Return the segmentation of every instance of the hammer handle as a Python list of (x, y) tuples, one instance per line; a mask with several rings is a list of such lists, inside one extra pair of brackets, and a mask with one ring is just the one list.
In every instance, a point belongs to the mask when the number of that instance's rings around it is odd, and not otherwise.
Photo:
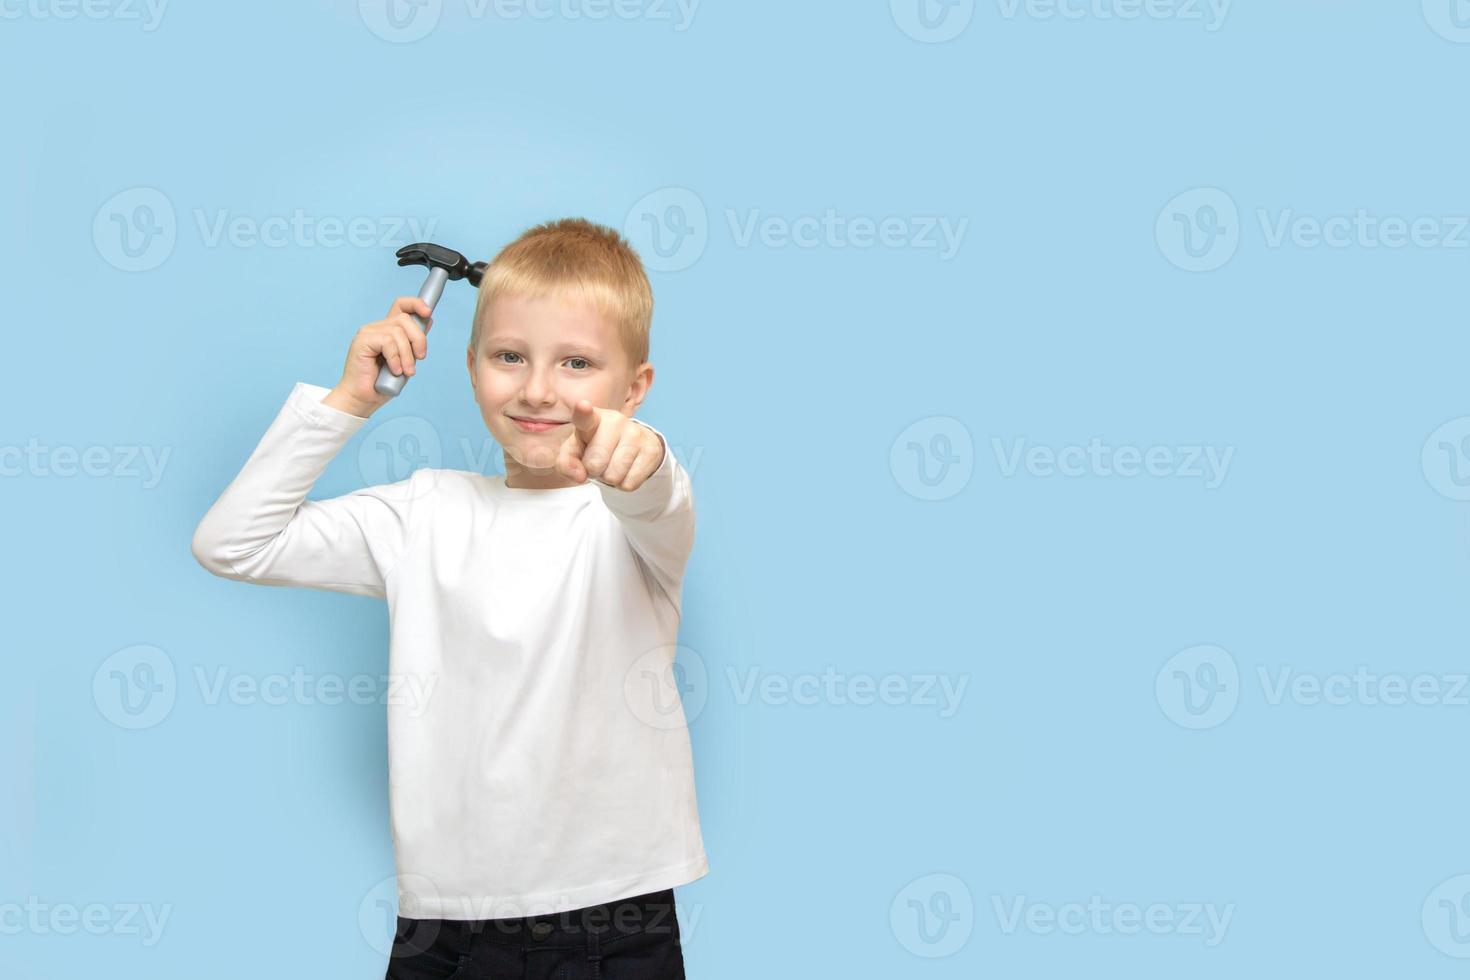
[[(380, 365), (374, 388), (377, 393), (386, 397), (395, 397), (400, 394), (407, 380), (407, 375), (395, 375), (381, 354), (377, 357)], [(446, 270), (436, 266), (431, 269), (417, 296), (428, 305), (431, 314), (441, 297), (448, 275)], [(415, 322), (426, 332), (430, 328), (421, 317), (411, 314)]]

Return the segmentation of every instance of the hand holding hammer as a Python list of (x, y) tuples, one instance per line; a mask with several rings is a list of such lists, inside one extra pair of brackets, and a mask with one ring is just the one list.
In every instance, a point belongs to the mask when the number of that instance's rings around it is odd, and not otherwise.
[(484, 262), (469, 263), (460, 253), (431, 243), (417, 243), (398, 249), (398, 265), (425, 265), (431, 270), (418, 295), (397, 297), (384, 319), (364, 325), (350, 343), (342, 378), (324, 400), (325, 404), (361, 417), (367, 417), (402, 391), (408, 377), (415, 373), (416, 361), (427, 355), (426, 334), (432, 323), (432, 314), (447, 281), (465, 279), (478, 288), (486, 266)]

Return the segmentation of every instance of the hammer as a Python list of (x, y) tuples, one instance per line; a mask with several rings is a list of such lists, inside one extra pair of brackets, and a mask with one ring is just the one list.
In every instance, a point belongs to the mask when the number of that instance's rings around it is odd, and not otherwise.
[[(431, 313), (441, 297), (444, 285), (447, 281), (465, 279), (473, 286), (478, 288), (488, 263), (482, 262), (469, 263), (460, 253), (433, 243), (420, 242), (404, 246), (396, 252), (399, 266), (424, 265), (431, 270), (417, 296), (427, 304)], [(380, 353), (378, 360), (381, 366), (373, 389), (382, 396), (395, 397), (400, 394), (408, 376), (394, 374)], [(428, 326), (420, 316), (412, 315), (419, 327), (427, 332)]]

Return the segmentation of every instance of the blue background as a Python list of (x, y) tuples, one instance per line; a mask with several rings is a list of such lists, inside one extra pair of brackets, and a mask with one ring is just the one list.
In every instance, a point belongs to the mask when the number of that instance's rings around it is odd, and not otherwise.
[[(190, 534), (299, 380), (333, 385), (352, 333), (423, 279), (394, 265), (395, 218), (435, 222), (428, 237), (485, 259), (530, 223), (575, 214), (648, 235), (656, 382), (643, 411), (692, 472), (701, 526), (686, 580), (681, 660), (705, 701), (690, 723), (709, 876), (678, 891), (690, 977), (1461, 975), (1470, 947), (1465, 808), (1464, 598), (1470, 585), (1470, 516), (1460, 478), (1470, 399), (1464, 380), (1468, 134), (1461, 113), (1470, 46), (1443, 3), (1233, 4), (1221, 23), (1203, 5), (1124, 20), (1107, 0), (1076, 1), (1074, 19), (994, 0), (950, 9), (952, 39), (929, 42), (904, 3), (701, 2), (685, 30), (648, 7), (637, 19), (506, 16), (445, 0), (425, 37), (397, 41), (373, 3), (171, 3), (151, 31), (141, 7), (63, 20), (57, 0), (28, 0), (0, 25), (7, 89), (3, 257), (12, 321), (5, 421), (10, 680), (0, 692), (0, 907), (147, 904), (170, 915), (156, 944), (120, 928), (66, 935), (0, 915), (0, 963), (9, 977), (381, 977), (385, 961), (358, 915), (391, 872), (382, 705), (207, 703), (195, 671), (352, 677), (386, 670), (386, 608), (371, 598), (245, 586), (210, 577), (190, 557)], [(359, 447), (393, 421), (430, 435), (451, 468), (487, 439), (462, 368), (473, 291), (448, 290), (418, 376), (331, 465), (314, 498), (381, 481)], [(1127, 934), (1105, 917), (1072, 932), (1009, 922), (1014, 903), (1059, 911), (1097, 896), (1102, 903), (1230, 909), (1223, 937), (1185, 928)], [(1267, 230), (1280, 219), (1358, 214), (1431, 220), (1447, 241), (1435, 246), (1274, 244)], [(172, 706), (156, 724), (130, 729), (107, 698), (111, 657), (142, 644), (176, 672)], [(731, 674), (799, 685), (828, 671), (914, 692), (936, 676), (967, 685), (953, 714), (921, 698), (743, 698)], [(1439, 683), (1431, 704), (1271, 696), (1281, 671), (1323, 680), (1359, 670)], [(1017, 441), (1061, 452), (1091, 442), (1168, 450), (1164, 476), (1005, 465)], [(252, 228), (295, 214), (372, 222), (371, 242), (335, 245), (303, 231), (276, 245), (209, 237), (221, 217)], [(865, 246), (849, 230), (810, 248), (780, 241), (779, 227), (831, 211), (844, 220), (898, 218), (907, 244)], [(1190, 446), (1233, 453), (1218, 487), (1188, 471)], [(100, 448), (103, 473), (59, 475), (57, 447)], [(966, 229), (954, 255), (924, 245), (922, 225), (940, 217)], [(169, 453), (152, 482), (126, 456)], [(754, 213), (773, 233), (741, 238)], [(1189, 650), (1216, 646), (1205, 674)]]

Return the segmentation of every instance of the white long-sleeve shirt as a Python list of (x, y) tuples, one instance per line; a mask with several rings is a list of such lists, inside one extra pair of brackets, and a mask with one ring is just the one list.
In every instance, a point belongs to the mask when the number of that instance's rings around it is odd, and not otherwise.
[(193, 538), (194, 557), (216, 576), (267, 585), (308, 587), (385, 598), (389, 606), (390, 632), (388, 711), (390, 809), (401, 915), (412, 918), (479, 919), (554, 913), (668, 888), (701, 878), (708, 870), (698, 819), (690, 743), (681, 701), (672, 678), (683, 571), (694, 540), (695, 518), (689, 476), (666, 446), (660, 468), (631, 493), (593, 480), (577, 486), (545, 490), (507, 488), (503, 476), (423, 467), (404, 480), (322, 500), (305, 500), (319, 474), (366, 420), (322, 403), (328, 389), (300, 382), (240, 472), (205, 515)]

